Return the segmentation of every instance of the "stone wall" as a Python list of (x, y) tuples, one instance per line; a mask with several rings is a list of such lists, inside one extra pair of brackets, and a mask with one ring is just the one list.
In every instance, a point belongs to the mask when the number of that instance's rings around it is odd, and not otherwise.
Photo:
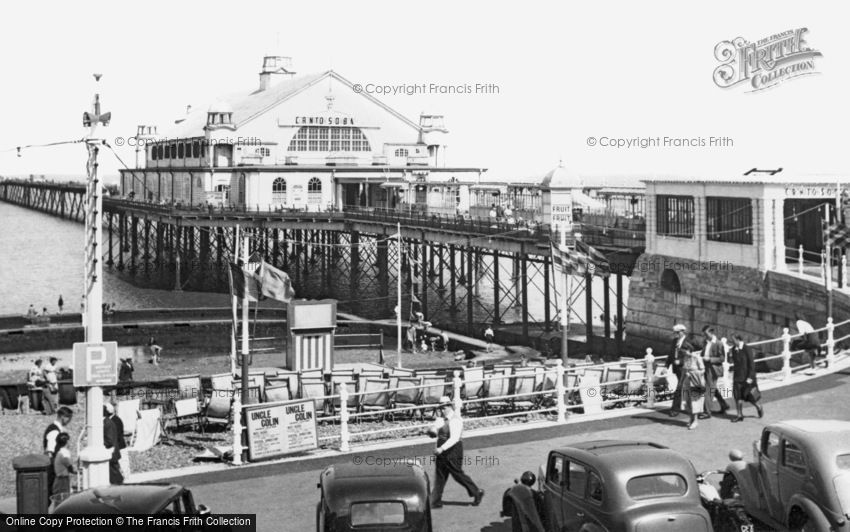
[[(668, 354), (673, 339), (672, 326), (677, 323), (684, 323), (691, 335), (698, 335), (704, 325), (713, 325), (719, 337), (728, 337), (739, 332), (750, 342), (781, 337), (783, 327), (793, 324), (795, 310), (799, 312), (818, 329), (826, 324), (827, 310), (827, 294), (825, 288), (814, 278), (802, 278), (790, 273), (766, 272), (725, 263), (715, 264), (685, 260), (662, 255), (644, 254), (639, 257), (629, 283), (629, 307), (626, 317), (627, 345), (634, 350), (652, 346), (656, 354)], [(850, 318), (850, 297), (843, 292), (833, 291), (833, 316), (836, 323)], [(678, 278), (681, 291), (678, 293), (662, 288), (661, 279), (665, 268), (673, 270)], [(849, 329), (840, 331), (836, 336), (849, 333)]]

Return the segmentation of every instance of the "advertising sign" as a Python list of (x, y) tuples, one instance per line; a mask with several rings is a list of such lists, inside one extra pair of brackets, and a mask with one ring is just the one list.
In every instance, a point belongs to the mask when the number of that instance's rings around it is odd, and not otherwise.
[(318, 448), (318, 438), (316, 425), (315, 404), (313, 400), (305, 400), (269, 405), (253, 405), (245, 410), (248, 440), (249, 461), (257, 461)]

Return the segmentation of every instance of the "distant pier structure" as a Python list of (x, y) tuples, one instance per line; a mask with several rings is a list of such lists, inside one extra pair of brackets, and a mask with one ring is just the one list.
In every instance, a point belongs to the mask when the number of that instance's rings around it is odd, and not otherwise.
[[(232, 260), (236, 226), (251, 235), (250, 250), (291, 275), (298, 297), (338, 299), (341, 310), (373, 318), (392, 318), (398, 276), (402, 276), (403, 308), (416, 296), (425, 315), (437, 327), (478, 336), (491, 324), (510, 342), (559, 346), (557, 297), (550, 253), (552, 223), (570, 223), (571, 232), (606, 253), (616, 272), (609, 278), (583, 277), (572, 282), (571, 333), (591, 342), (597, 337), (619, 344), (624, 338), (628, 276), (637, 256), (644, 251), (644, 186), (613, 179), (590, 180), (569, 171), (563, 164), (540, 176), (505, 179), (488, 178), (485, 168), (449, 164), (448, 133), (443, 115), (424, 112), (416, 122), (383, 104), (368, 90), (331, 71), (298, 76), (289, 57), (266, 56), (257, 85), (238, 95), (191, 107), (169, 128), (139, 126), (135, 168), (122, 169), (117, 194), (104, 199), (104, 263), (139, 286), (220, 292), (227, 289), (227, 263)], [(82, 190), (74, 185), (29, 181), (2, 181), (0, 199), (67, 218), (81, 220)], [(396, 231), (401, 224), (401, 247)]]

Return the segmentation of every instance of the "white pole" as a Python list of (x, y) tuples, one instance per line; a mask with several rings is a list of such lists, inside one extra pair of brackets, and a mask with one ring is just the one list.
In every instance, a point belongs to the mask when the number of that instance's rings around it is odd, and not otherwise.
[(397, 358), (397, 367), (402, 369), (402, 238), (400, 226), (400, 223), (397, 223), (397, 240), (398, 244), (397, 257)]
[[(570, 310), (569, 306), (570, 288), (570, 274), (566, 267), (562, 263), (562, 273), (565, 279), (564, 286), (561, 296), (561, 313), (562, 335), (561, 357), (564, 365), (568, 365), (568, 343), (569, 325), (570, 321), (569, 316)], [(559, 226), (560, 232), (560, 244), (562, 251), (566, 246), (566, 225), (563, 224)]]
[[(237, 353), (236, 338), (237, 334), (236, 319), (238, 307), (238, 299), (236, 295), (231, 294), (232, 306), (232, 313), (233, 319), (231, 320), (232, 324), (231, 345), (231, 375), (236, 376), (236, 361)], [(234, 264), (238, 264), (239, 256), (240, 229), (238, 224), (235, 230), (234, 255), (233, 260)]]
[[(95, 132), (99, 122), (108, 123), (108, 116), (101, 117), (99, 101), (99, 95), (96, 95), (92, 116), (89, 117), (91, 129), (86, 141), (88, 153), (87, 170), (88, 174), (85, 221), (86, 243), (85, 253), (86, 341), (90, 343), (102, 343), (102, 313), (103, 291), (102, 247), (102, 186), (97, 176), (97, 162), (98, 146), (104, 144), (103, 140), (96, 137)], [(103, 389), (97, 385), (88, 388), (86, 399), (87, 446), (80, 452), (80, 459), (83, 465), (83, 478), (84, 488), (89, 488), (109, 485), (109, 463), (112, 453), (104, 447), (103, 430)]]

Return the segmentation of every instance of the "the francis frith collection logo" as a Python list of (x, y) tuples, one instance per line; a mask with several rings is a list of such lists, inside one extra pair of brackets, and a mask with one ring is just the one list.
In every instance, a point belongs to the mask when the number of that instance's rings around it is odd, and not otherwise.
[(722, 88), (729, 88), (745, 83), (750, 86), (750, 92), (771, 88), (785, 81), (810, 74), (816, 74), (815, 58), (822, 56), (821, 52), (809, 47), (806, 41), (807, 27), (785, 31), (753, 42), (748, 41), (742, 37), (727, 41), (722, 41), (715, 47), (714, 56), (722, 64), (716, 67), (713, 75), (715, 84)]

